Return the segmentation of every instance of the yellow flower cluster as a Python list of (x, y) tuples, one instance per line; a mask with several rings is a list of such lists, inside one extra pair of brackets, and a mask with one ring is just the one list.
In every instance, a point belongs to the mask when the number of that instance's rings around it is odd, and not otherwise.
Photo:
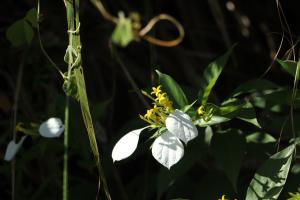
[(149, 95), (148, 93), (143, 91), (143, 94), (149, 98), (154, 101), (153, 104), (153, 108), (147, 110), (146, 114), (144, 116), (140, 115), (141, 119), (142, 119), (152, 125), (157, 126), (162, 126), (165, 122), (165, 120), (168, 115), (172, 110), (173, 112), (173, 105), (172, 101), (170, 101), (166, 93), (161, 89), (161, 85), (157, 86), (159, 87), (154, 87), (153, 86), (152, 91)]

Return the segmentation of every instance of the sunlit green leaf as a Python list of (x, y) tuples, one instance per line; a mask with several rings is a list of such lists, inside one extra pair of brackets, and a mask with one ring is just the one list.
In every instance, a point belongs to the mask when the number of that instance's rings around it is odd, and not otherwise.
[(126, 47), (134, 38), (131, 19), (125, 17), (123, 12), (120, 12), (119, 15), (119, 19), (115, 29), (112, 34), (112, 42), (122, 47)]
[(201, 127), (204, 127), (216, 125), (222, 123), (229, 121), (230, 121), (230, 118), (228, 118), (221, 116), (213, 115), (215, 116), (213, 116), (207, 121), (206, 121), (202, 118), (199, 119), (195, 121), (195, 124)]
[(246, 136), (247, 143), (251, 142), (253, 143), (257, 143), (264, 144), (269, 143), (276, 142), (276, 139), (272, 136), (266, 133), (260, 132), (256, 132)]
[(270, 157), (258, 170), (255, 174), (248, 188), (246, 196), (246, 200), (251, 200), (255, 199), (259, 200), (270, 199), (277, 199), (281, 192), (285, 184), (291, 164), (292, 158), (293, 153), (295, 149), (295, 145), (291, 145), (286, 148)]
[(177, 105), (174, 106), (179, 106), (180, 108), (184, 108), (187, 104), (188, 106), (188, 101), (182, 89), (178, 83), (170, 76), (162, 73), (157, 70), (156, 71), (159, 77), (159, 81), (162, 86), (163, 90), (165, 90), (172, 101)]
[(230, 130), (229, 132), (223, 133), (214, 134), (212, 139), (212, 143), (211, 143), (214, 155), (217, 162), (221, 165), (234, 188), (237, 190), (237, 180), (240, 170), (241, 165), (244, 155), (245, 151), (246, 141), (244, 137), (236, 130)]
[(99, 153), (96, 139), (95, 134), (93, 123), (90, 112), (89, 107), (88, 100), (86, 92), (85, 82), (82, 70), (82, 68), (77, 68), (75, 69), (74, 70), (74, 74), (76, 79), (78, 94), (80, 104), (84, 121), (85, 126), (88, 133), (90, 144), (91, 148), (96, 160), (98, 166), (99, 165), (100, 165), (99, 157)]
[(234, 46), (233, 46), (223, 55), (208, 65), (203, 74), (201, 81), (201, 87), (199, 93), (198, 98), (202, 105), (205, 105), (213, 88), (223, 69), (227, 63), (228, 59), (231, 54), (232, 50), (233, 50)]
[(182, 111), (184, 112), (188, 112), (189, 110), (193, 108), (193, 106), (196, 102), (197, 100), (192, 103), (183, 107)]

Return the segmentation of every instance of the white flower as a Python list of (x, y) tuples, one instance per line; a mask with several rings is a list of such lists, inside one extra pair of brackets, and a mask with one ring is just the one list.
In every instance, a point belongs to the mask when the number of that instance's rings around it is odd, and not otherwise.
[(62, 134), (64, 130), (64, 126), (62, 122), (59, 118), (49, 118), (49, 119), (41, 124), (39, 128), (39, 132), (41, 136), (49, 138), (53, 138), (58, 137)]
[[(169, 169), (175, 164), (183, 157), (184, 153), (184, 146), (180, 140), (181, 140), (186, 144), (193, 139), (198, 136), (198, 131), (191, 119), (187, 114), (180, 110), (176, 110), (166, 118), (166, 126), (167, 130), (154, 140), (152, 147), (152, 154), (155, 159), (161, 164)], [(144, 128), (131, 131), (121, 138), (115, 145), (112, 153), (112, 157), (114, 161), (118, 161), (126, 158), (130, 156), (136, 149), (141, 131), (148, 127), (144, 127)]]
[(23, 136), (19, 142), (17, 143), (16, 144), (14, 140), (10, 141), (8, 145), (7, 146), (4, 158), (5, 161), (11, 161), (14, 157), (20, 148), (24, 141), (26, 137), (27, 136)]

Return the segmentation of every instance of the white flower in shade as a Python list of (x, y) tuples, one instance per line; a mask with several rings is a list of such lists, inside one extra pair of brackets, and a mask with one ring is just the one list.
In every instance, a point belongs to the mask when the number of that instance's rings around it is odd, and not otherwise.
[(49, 119), (41, 124), (39, 128), (39, 132), (41, 136), (49, 138), (53, 138), (58, 137), (63, 133), (64, 129), (64, 125), (61, 120), (62, 119), (56, 118), (49, 118)]
[(7, 146), (4, 158), (5, 161), (11, 161), (15, 156), (18, 151), (22, 145), (24, 141), (26, 138), (26, 136), (23, 136), (19, 142), (17, 143), (16, 144), (14, 140), (10, 141), (8, 145)]

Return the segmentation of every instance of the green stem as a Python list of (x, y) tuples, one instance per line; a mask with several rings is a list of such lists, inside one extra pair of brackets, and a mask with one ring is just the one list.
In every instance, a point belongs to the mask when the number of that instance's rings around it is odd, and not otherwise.
[(64, 155), (63, 172), (63, 200), (68, 200), (68, 150), (69, 142), (68, 138), (69, 132), (69, 96), (66, 96), (65, 114), (65, 120), (64, 141)]
[[(69, 136), (69, 106), (70, 98), (67, 94), (66, 96), (65, 115), (65, 122), (64, 141), (64, 157), (63, 176), (63, 200), (68, 200), (68, 160)], [(67, 81), (67, 88), (70, 88), (70, 79), (73, 61), (74, 61), (71, 51), (68, 51), (68, 59), (69, 57), (68, 64)], [(72, 46), (73, 42), (73, 34), (69, 31), (73, 31), (74, 30), (70, 30), (68, 31), (69, 35), (69, 46), (73, 47)]]

